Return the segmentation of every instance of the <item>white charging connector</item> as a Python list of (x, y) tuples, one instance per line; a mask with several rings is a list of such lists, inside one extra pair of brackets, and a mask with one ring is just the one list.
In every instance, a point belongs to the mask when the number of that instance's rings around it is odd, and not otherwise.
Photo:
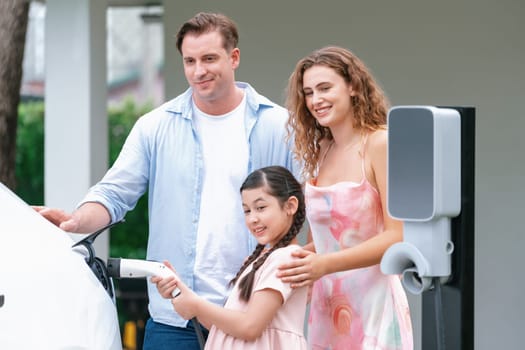
[[(109, 276), (115, 278), (142, 278), (154, 276), (164, 277), (162, 278), (170, 277), (174, 277), (179, 280), (178, 276), (170, 269), (162, 263), (153, 261), (135, 259), (115, 258), (108, 258), (107, 267)], [(179, 289), (175, 288), (172, 293), (173, 298), (177, 296), (181, 293)]]

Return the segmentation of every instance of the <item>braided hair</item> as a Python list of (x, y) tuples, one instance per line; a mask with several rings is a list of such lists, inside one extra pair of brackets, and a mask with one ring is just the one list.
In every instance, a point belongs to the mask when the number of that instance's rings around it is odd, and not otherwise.
[(289, 170), (281, 166), (269, 166), (253, 171), (245, 180), (240, 189), (240, 192), (249, 189), (255, 189), (263, 187), (268, 194), (278, 199), (279, 203), (282, 208), (290, 197), (295, 196), (298, 201), (298, 207), (293, 219), (292, 224), (287, 233), (281, 238), (279, 242), (272, 247), (259, 258), (266, 245), (258, 244), (252, 254), (247, 258), (234, 278), (231, 280), (230, 285), (234, 285), (237, 281), (245, 269), (253, 262), (252, 270), (239, 281), (240, 298), (245, 301), (249, 301), (253, 287), (254, 279), (256, 271), (261, 267), (271, 253), (277, 249), (288, 245), (295, 238), (302, 228), (305, 218), (305, 206), (304, 195), (300, 184)]

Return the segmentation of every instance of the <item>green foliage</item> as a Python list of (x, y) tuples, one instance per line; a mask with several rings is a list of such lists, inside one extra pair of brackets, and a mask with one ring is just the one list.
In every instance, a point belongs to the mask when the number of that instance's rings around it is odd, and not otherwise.
[(28, 102), (19, 104), (18, 111), (19, 115), (17, 129), (15, 174), (17, 183), (15, 191), (17, 195), (27, 202), (34, 205), (43, 204), (44, 200), (44, 106), (42, 102)]
[[(44, 102), (24, 102), (19, 105), (19, 112), (17, 136), (16, 174), (17, 184), (15, 191), (19, 197), (28, 203), (34, 205), (42, 204), (44, 200)], [(110, 244), (110, 256), (143, 259), (146, 255), (148, 224), (147, 192), (138, 202), (134, 210), (126, 215), (125, 222), (111, 229)], [(125, 140), (137, 118), (151, 109), (151, 105), (138, 106), (131, 100), (127, 100), (122, 105), (108, 109), (109, 150), (109, 160), (111, 165), (115, 161)]]

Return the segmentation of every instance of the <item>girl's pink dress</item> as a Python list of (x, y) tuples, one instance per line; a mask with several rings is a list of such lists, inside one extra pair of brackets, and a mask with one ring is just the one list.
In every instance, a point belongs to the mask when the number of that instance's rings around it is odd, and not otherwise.
[[(378, 264), (370, 267), (335, 273), (327, 275), (315, 282), (313, 287), (308, 324), (308, 343), (312, 349), (360, 349), (379, 349), (383, 350), (398, 349), (413, 349), (412, 329), (407, 298), (398, 276), (392, 275), (383, 275)], [(318, 187), (311, 183), (307, 183), (305, 189), (307, 215), (317, 253), (328, 253), (354, 246), (372, 237), (383, 230), (383, 216), (379, 194), (366, 178), (363, 159), (363, 179), (361, 183), (343, 182), (324, 187)]]
[[(254, 341), (250, 342), (235, 338), (212, 326), (204, 349), (223, 350), (249, 350), (306, 350), (307, 347), (303, 332), (307, 301), (307, 287), (295, 289), (291, 289), (289, 283), (283, 283), (276, 275), (278, 266), (292, 259), (291, 252), (300, 248), (297, 244), (277, 249), (273, 252), (255, 274), (254, 284), (252, 294), (262, 289), (272, 289), (281, 293), (284, 301), (274, 318), (259, 338)], [(247, 304), (239, 299), (239, 288), (235, 285), (225, 304), (225, 309), (242, 310), (247, 309)], [(243, 275), (252, 270), (250, 265), (243, 273)]]

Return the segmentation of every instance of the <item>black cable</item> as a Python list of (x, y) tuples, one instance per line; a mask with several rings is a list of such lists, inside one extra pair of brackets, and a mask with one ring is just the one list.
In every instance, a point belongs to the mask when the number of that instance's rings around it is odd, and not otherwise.
[(111, 277), (109, 276), (105, 262), (97, 256), (93, 245), (95, 240), (101, 233), (110, 228), (124, 221), (125, 220), (121, 220), (107, 225), (92, 233), (88, 235), (83, 239), (79, 241), (72, 245), (72, 248), (79, 246), (83, 246), (87, 251), (87, 256), (85, 256), (85, 260), (88, 265), (97, 278), (100, 282), (114, 303), (116, 302), (113, 283)]
[[(109, 275), (105, 264), (101, 259), (96, 256), (93, 246), (94, 241), (98, 235), (107, 229), (124, 221), (124, 220), (112, 223), (111, 223), (92, 233), (85, 238), (74, 244), (73, 247), (82, 245), (87, 249), (88, 255), (85, 260), (99, 280), (114, 302), (115, 295), (112, 281)], [(205, 341), (204, 335), (200, 324), (196, 318), (192, 318), (192, 323), (195, 329), (200, 348), (201, 350), (204, 349)], [(3, 305), (3, 295), (1, 300)]]
[(440, 277), (434, 277), (433, 281), (434, 289), (434, 302), (435, 316), (436, 330), (437, 350), (445, 350), (445, 339), (443, 311), (442, 300), (441, 288), (441, 284)]
[(197, 337), (199, 344), (201, 350), (204, 349), (205, 341), (204, 334), (203, 334), (201, 326), (196, 317), (195, 317), (191, 319), (193, 326), (194, 326)]

